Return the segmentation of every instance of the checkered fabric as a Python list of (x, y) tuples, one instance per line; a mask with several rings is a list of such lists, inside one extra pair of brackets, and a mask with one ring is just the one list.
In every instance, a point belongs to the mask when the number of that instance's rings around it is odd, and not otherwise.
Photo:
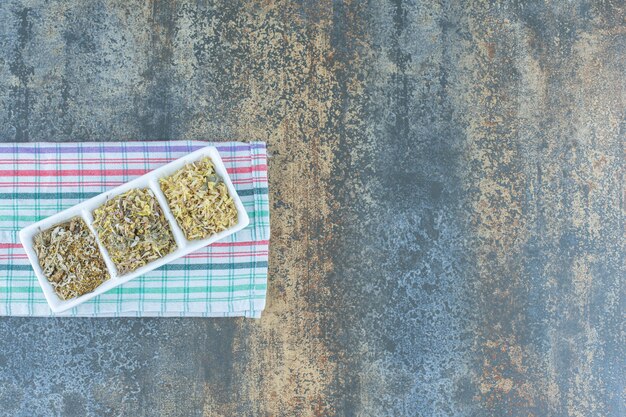
[(216, 146), (250, 217), (250, 225), (242, 231), (148, 273), (60, 315), (95, 317), (126, 316), (173, 316), (230, 317), (234, 316), (259, 317), (265, 305), (269, 238), (269, 214), (266, 147), (264, 143), (178, 141), (174, 142), (83, 143), (44, 143), (0, 144), (0, 315), (15, 316), (53, 316), (18, 238), (18, 231), (25, 226), (72, 206), (198, 149), (210, 145)]

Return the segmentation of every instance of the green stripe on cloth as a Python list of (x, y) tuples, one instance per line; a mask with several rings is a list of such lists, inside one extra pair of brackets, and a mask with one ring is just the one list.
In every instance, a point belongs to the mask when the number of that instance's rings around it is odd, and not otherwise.
[[(217, 293), (225, 293), (231, 291), (249, 291), (252, 287), (248, 285), (218, 286), (215, 285), (210, 287), (191, 287), (187, 288), (179, 287), (175, 287), (168, 289), (168, 293), (172, 293), (172, 294), (189, 292), (190, 293), (202, 293), (206, 292)], [(141, 289), (137, 288), (129, 288), (120, 287), (110, 290), (110, 293), (135, 294), (148, 293), (152, 293), (156, 294), (161, 292), (162, 288), (145, 288)], [(0, 288), (0, 293), (5, 293), (10, 292), (14, 294), (21, 293), (41, 292), (41, 288), (37, 286), (14, 286), (10, 288)], [(259, 284), (254, 286), (254, 289), (266, 290), (266, 285)]]
[[(199, 264), (181, 264), (175, 263), (163, 265), (155, 270), (176, 271), (207, 270), (230, 270), (245, 269), (247, 270), (254, 267), (263, 268), (268, 267), (267, 262), (261, 262), (253, 263), (255, 262), (239, 263), (234, 262), (230, 263), (218, 264), (220, 263), (212, 264), (205, 263)], [(5, 271), (9, 270), (18, 271), (29, 271), (33, 269), (30, 265), (0, 264), (0, 271)]]

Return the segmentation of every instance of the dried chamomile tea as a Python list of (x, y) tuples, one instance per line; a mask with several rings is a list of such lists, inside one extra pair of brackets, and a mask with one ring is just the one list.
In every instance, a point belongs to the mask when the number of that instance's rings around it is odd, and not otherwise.
[(225, 184), (216, 173), (212, 161), (206, 157), (198, 161), (188, 164), (170, 176), (160, 179), (160, 186), (167, 199), (170, 208), (174, 216), (185, 235), (187, 239), (192, 240), (205, 238), (229, 228), (237, 223), (238, 215), (237, 210)]
[(34, 249), (37, 255), (44, 274), (60, 298), (66, 300), (80, 296), (93, 291), (110, 277), (108, 270), (98, 247), (94, 236), (81, 217), (75, 217), (68, 221), (54, 226), (35, 235), (33, 239), (34, 243)]
[(133, 189), (113, 198), (94, 211), (94, 227), (120, 275), (130, 272), (170, 253), (176, 249), (176, 243), (169, 225), (157, 200), (151, 190), (147, 189)]

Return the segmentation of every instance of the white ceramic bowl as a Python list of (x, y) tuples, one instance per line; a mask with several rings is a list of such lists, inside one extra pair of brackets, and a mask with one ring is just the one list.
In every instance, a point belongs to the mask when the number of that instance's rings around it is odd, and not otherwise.
[[(33, 267), (37, 278), (52, 311), (58, 313), (75, 307), (97, 296), (174, 260), (232, 234), (246, 227), (249, 223), (249, 217), (233, 185), (216, 148), (211, 146), (202, 148), (124, 184), (22, 229), (19, 233), (20, 240)], [(174, 235), (177, 246), (176, 250), (169, 254), (127, 274), (119, 276), (115, 267), (106, 250), (102, 245), (93, 227), (93, 221), (92, 212), (109, 199), (134, 188), (150, 188), (156, 197), (168, 221)], [(234, 200), (238, 214), (238, 221), (233, 227), (201, 240), (187, 240), (172, 214), (165, 197), (157, 181), (163, 177), (169, 176), (186, 164), (197, 161), (206, 156), (210, 157), (215, 167), (216, 173), (222, 178), (228, 189), (229, 194)], [(44, 275), (37, 256), (33, 246), (33, 239), (36, 234), (57, 224), (64, 222), (76, 216), (81, 216), (95, 237), (111, 277), (93, 291), (82, 296), (67, 300), (63, 300), (57, 296), (52, 286)]]

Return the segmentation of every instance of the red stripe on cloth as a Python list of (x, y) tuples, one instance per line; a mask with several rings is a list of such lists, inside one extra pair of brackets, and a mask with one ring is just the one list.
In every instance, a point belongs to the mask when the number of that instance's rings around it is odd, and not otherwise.
[[(117, 163), (121, 164), (126, 163), (142, 163), (146, 162), (153, 163), (168, 163), (178, 158), (132, 158), (124, 159), (118, 158), (110, 159), (105, 156), (101, 159), (97, 158), (73, 159), (66, 158), (41, 160), (29, 159), (23, 159), (18, 156), (17, 158), (9, 159), (0, 159), (0, 163), (15, 163), (13, 162), (31, 164), (48, 164), (71, 163), (97, 164), (106, 163)], [(223, 162), (227, 163), (231, 162), (244, 161), (252, 159), (258, 159), (265, 158), (265, 155), (259, 154), (260, 155), (245, 156), (225, 157), (221, 158)]]
[(253, 241), (231, 242), (216, 242), (212, 244), (211, 245), (211, 246), (216, 247), (221, 247), (242, 246), (246, 246), (265, 245), (269, 244), (269, 240), (261, 240), (257, 241)]
[[(97, 169), (75, 170), (41, 170), (27, 169), (25, 170), (15, 169), (9, 170), (0, 170), (0, 176), (29, 176), (52, 177), (75, 176), (98, 176), (131, 175), (142, 175), (150, 171), (145, 169), (115, 169), (103, 170)], [(263, 171), (267, 169), (267, 165), (264, 164), (251, 167), (235, 167), (227, 168), (228, 174), (243, 174), (250, 173), (254, 171)]]
[[(122, 181), (115, 181), (93, 182), (68, 182), (64, 181), (54, 182), (38, 182), (20, 181), (15, 182), (9, 182), (11, 183), (0, 182), (0, 187), (10, 188), (16, 185), (23, 186), (55, 186), (59, 185), (64, 186), (103, 186), (107, 187), (114, 186), (118, 186), (125, 183)], [(233, 184), (241, 185), (244, 184), (250, 184), (254, 182), (253, 178), (244, 178), (242, 179), (232, 180)]]
[(183, 257), (190, 258), (205, 258), (207, 257), (214, 258), (212, 257), (221, 258), (232, 256), (267, 256), (269, 251), (249, 251), (247, 252), (233, 252), (232, 254), (227, 252), (214, 252), (204, 253), (200, 252), (200, 253), (196, 252), (189, 254)]
[(0, 249), (5, 249), (18, 248), (22, 248), (22, 245), (19, 243), (16, 244), (12, 243), (0, 243)]
[[(268, 256), (268, 251), (253, 251), (251, 252), (235, 252), (231, 253), (225, 252), (194, 253), (189, 254), (183, 257), (192, 259), (213, 258), (227, 258), (231, 256)], [(16, 253), (12, 254), (4, 254), (0, 255), (0, 260), (17, 259), (27, 259), (27, 255), (24, 253)]]
[[(252, 246), (265, 245), (269, 244), (269, 240), (261, 240), (259, 241), (253, 241), (231, 242), (216, 242), (210, 245), (216, 247), (229, 247)], [(0, 243), (0, 249), (22, 248), (22, 245), (19, 243)]]
[(28, 169), (22, 170), (19, 169), (15, 170), (0, 170), (0, 176), (29, 176), (52, 177), (75, 176), (83, 175), (83, 176), (124, 175), (142, 175), (149, 171), (148, 170), (142, 169), (121, 169), (99, 170), (94, 169), (76, 170), (38, 170)]

